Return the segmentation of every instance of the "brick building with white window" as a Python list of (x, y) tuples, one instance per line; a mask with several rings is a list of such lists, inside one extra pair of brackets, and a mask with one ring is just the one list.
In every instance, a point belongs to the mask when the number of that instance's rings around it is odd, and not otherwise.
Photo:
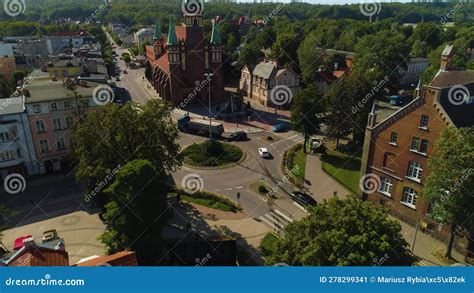
[[(447, 48), (443, 53), (440, 70), (430, 83), (416, 90), (414, 100), (405, 106), (388, 115), (385, 109), (378, 110), (376, 103), (370, 113), (366, 131), (362, 163), (361, 174), (375, 174), (380, 180), (380, 184), (375, 192), (362, 195), (366, 199), (377, 202), (389, 208), (391, 213), (405, 221), (414, 225), (419, 221), (422, 228), (443, 239), (448, 237), (449, 228), (435, 222), (429, 217), (430, 203), (420, 197), (428, 172), (428, 159), (433, 153), (433, 148), (442, 130), (448, 127), (470, 127), (474, 125), (474, 71), (448, 70), (453, 49)], [(451, 103), (449, 91), (454, 88), (466, 88), (472, 94), (460, 103)]]

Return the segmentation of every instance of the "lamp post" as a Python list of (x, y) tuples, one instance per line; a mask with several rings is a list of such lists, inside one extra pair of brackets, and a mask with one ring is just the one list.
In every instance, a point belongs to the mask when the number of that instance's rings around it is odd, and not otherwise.
[(208, 81), (208, 92), (209, 114), (209, 139), (212, 139), (212, 127), (211, 108), (211, 84), (212, 76), (215, 74), (211, 73), (205, 73), (204, 75)]

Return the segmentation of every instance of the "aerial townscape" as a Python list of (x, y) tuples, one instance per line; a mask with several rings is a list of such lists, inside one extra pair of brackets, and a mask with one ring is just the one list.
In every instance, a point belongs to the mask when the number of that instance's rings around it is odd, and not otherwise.
[(313, 1), (254, 1), (186, 0), (180, 1), (119, 0), (5, 0), (0, 23), (0, 266), (463, 266), (474, 265), (474, 2), (413, 1), (406, 3), (317, 4)]

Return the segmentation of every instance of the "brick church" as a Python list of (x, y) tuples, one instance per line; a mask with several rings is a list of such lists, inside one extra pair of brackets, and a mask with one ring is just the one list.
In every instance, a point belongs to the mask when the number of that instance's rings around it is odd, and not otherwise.
[(203, 26), (202, 8), (201, 11), (190, 13), (183, 12), (185, 23), (175, 26), (170, 19), (168, 35), (162, 34), (158, 21), (155, 26), (154, 40), (153, 45), (147, 46), (147, 58), (152, 68), (152, 82), (155, 89), (161, 98), (170, 102), (175, 106), (183, 107), (184, 104), (193, 103), (208, 105), (208, 80), (205, 76), (206, 73), (212, 73), (211, 86), (211, 96), (213, 105), (223, 100), (224, 92), (224, 85), (222, 71), (222, 56), (223, 48), (218, 30), (218, 23), (214, 21), (210, 40), (205, 40)]

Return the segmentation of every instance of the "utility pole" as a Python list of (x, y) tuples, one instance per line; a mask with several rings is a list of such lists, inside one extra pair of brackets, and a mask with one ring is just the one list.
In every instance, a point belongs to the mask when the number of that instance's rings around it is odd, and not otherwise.
[(211, 141), (212, 137), (212, 127), (211, 108), (211, 84), (212, 76), (215, 74), (211, 73), (205, 73), (204, 75), (208, 81), (208, 96), (209, 110), (208, 108), (209, 114), (209, 138)]

